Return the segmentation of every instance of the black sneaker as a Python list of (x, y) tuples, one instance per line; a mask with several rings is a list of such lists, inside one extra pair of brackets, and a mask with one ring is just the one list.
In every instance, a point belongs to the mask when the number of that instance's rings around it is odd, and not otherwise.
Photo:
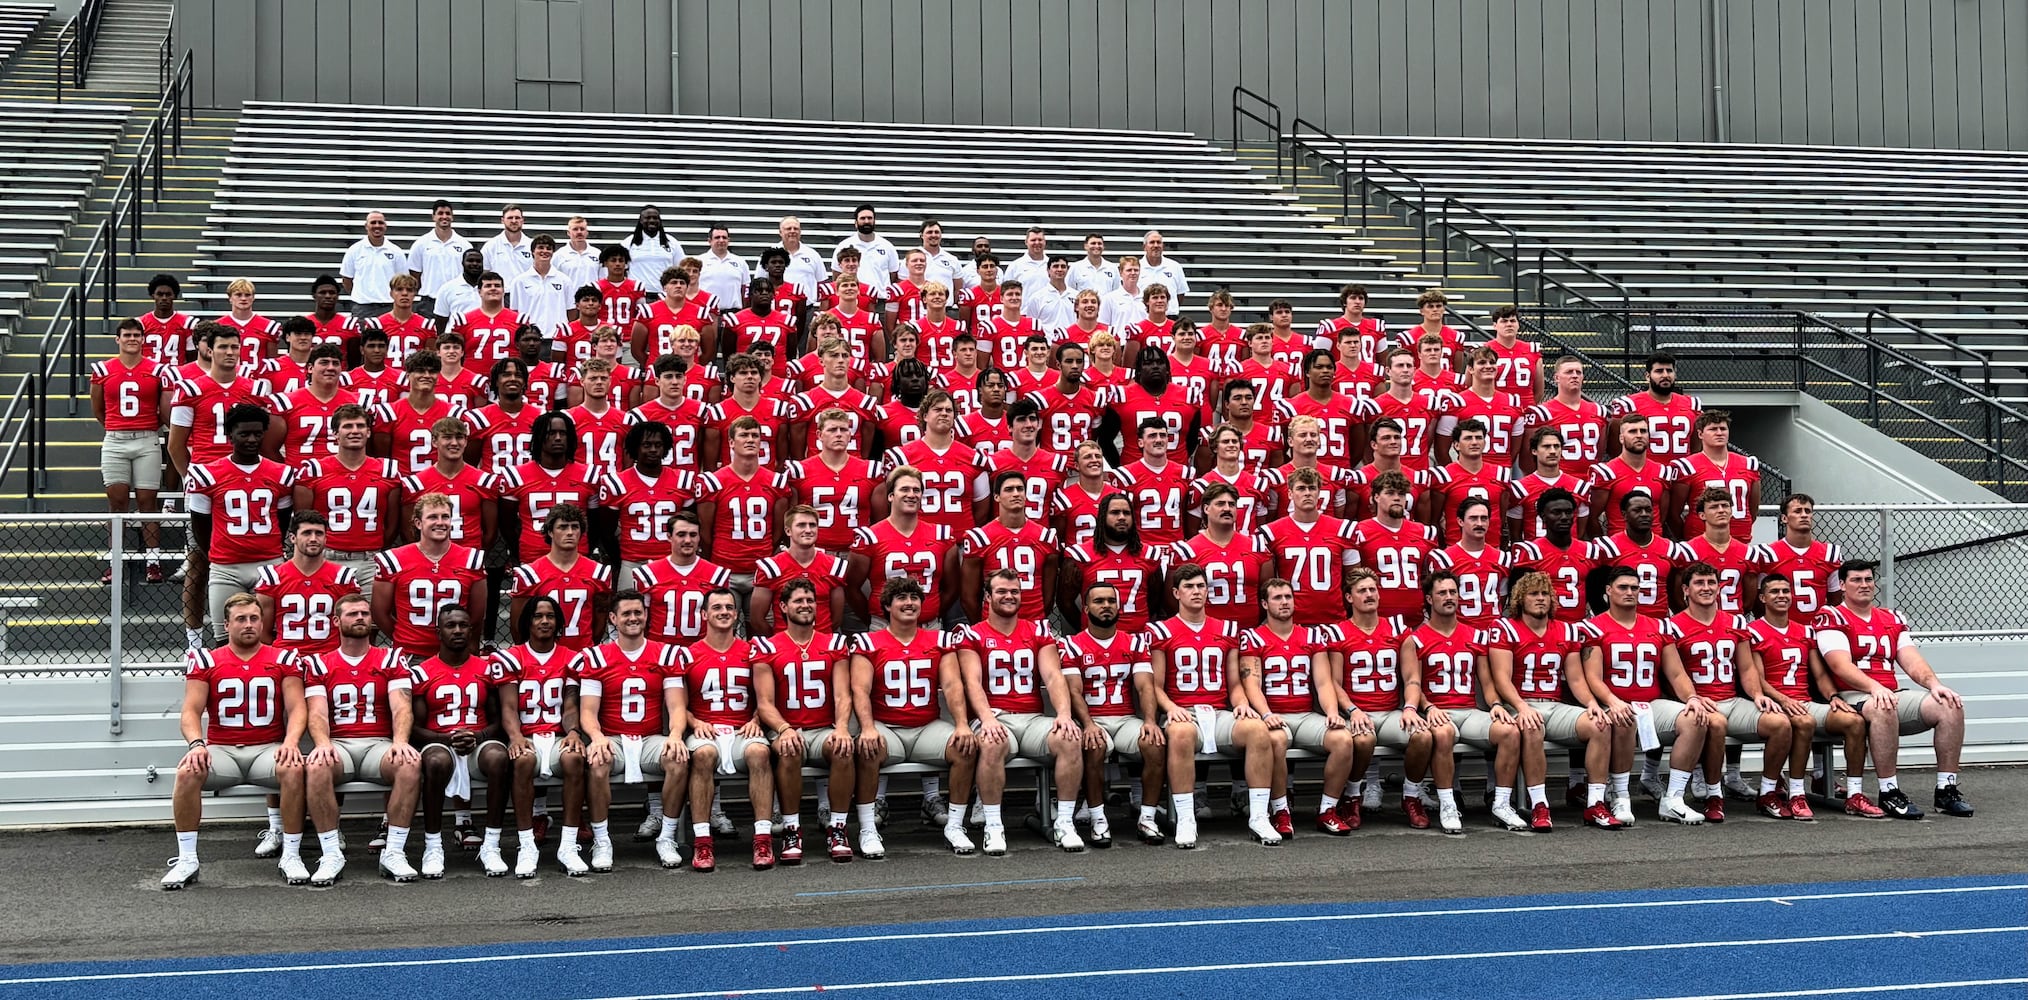
[(1902, 790), (1896, 788), (1882, 793), (1879, 799), (1881, 808), (1889, 815), (1898, 818), (1913, 820), (1920, 820), (1924, 814), (1907, 796)]
[(1933, 802), (1934, 808), (1945, 815), (1968, 818), (1974, 815), (1973, 807), (1966, 801), (1955, 784), (1937, 789)]

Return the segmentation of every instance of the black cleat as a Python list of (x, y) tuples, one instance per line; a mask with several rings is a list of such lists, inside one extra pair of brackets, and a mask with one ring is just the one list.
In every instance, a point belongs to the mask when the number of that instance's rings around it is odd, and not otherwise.
[(1907, 796), (1902, 790), (1896, 788), (1881, 793), (1879, 800), (1881, 808), (1891, 817), (1913, 820), (1920, 820), (1924, 814)]
[(1973, 807), (1966, 801), (1955, 784), (1937, 789), (1932, 805), (1939, 813), (1955, 817), (1968, 818), (1974, 815)]

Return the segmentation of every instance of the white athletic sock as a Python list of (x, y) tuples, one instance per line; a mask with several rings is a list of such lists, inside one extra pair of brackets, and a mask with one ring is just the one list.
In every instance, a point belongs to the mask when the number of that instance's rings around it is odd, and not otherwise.
[(1058, 800), (1055, 807), (1055, 822), (1059, 825), (1071, 825), (1074, 821), (1074, 814), (1076, 810), (1076, 803)]
[(532, 814), (535, 816), (548, 816), (548, 808), (546, 796), (537, 795), (532, 804)]
[(651, 818), (659, 819), (663, 817), (664, 813), (662, 805), (658, 798), (650, 798), (646, 802), (647, 816)]
[(502, 832), (502, 828), (490, 828), (484, 828), (483, 835), (483, 842), (484, 846), (497, 849), (500, 845)]
[(835, 811), (830, 815), (829, 828), (831, 829), (844, 830), (847, 826), (849, 817), (846, 812), (841, 812)]
[(197, 843), (198, 835), (197, 831), (178, 831), (176, 835), (178, 848), (178, 860), (197, 861)]
[(1366, 783), (1365, 779), (1358, 779), (1348, 782), (1346, 793), (1346, 797), (1355, 798), (1362, 797), (1365, 790)]
[(537, 845), (532, 827), (528, 829), (517, 830), (517, 842), (520, 850), (525, 851), (535, 850)]
[(1285, 795), (1280, 797), (1272, 799), (1270, 803), (1270, 812), (1276, 812), (1288, 811), (1289, 807), (1289, 797)]
[(282, 828), (281, 810), (277, 807), (271, 807), (266, 810), (268, 822), (268, 827), (271, 831), (280, 832)]
[(770, 820), (762, 819), (754, 821), (754, 832), (755, 836), (771, 836), (772, 832), (772, 823)]
[(458, 809), (454, 811), (454, 822), (461, 826), (472, 824), (472, 815), (470, 809)]
[[(560, 831), (560, 845), (572, 848), (576, 848), (579, 828), (572, 826), (561, 826)], [(389, 843), (393, 844), (391, 830)]]
[(946, 831), (954, 830), (961, 831), (965, 825), (965, 819), (969, 806), (968, 802), (963, 804), (953, 801), (948, 813), (946, 825)]
[(411, 830), (407, 827), (398, 827), (390, 825), (387, 830), (385, 850), (399, 854), (404, 850)]
[(1641, 776), (1644, 781), (1659, 778), (1661, 769), (1660, 756), (1645, 756), (1643, 760)]
[(1607, 785), (1604, 784), (1592, 783), (1587, 785), (1587, 806), (1599, 805), (1604, 802)]
[(1956, 785), (1958, 777), (1957, 772), (1946, 772), (1940, 771), (1936, 773), (1936, 788), (1942, 789)]
[(322, 831), (318, 833), (318, 841), (321, 853), (333, 855), (342, 853), (340, 833), (334, 829), (330, 831)]
[(1143, 803), (1139, 808), (1139, 817), (1141, 821), (1154, 821), (1157, 817), (1157, 806)]
[(1247, 790), (1249, 814), (1251, 820), (1266, 821), (1269, 813), (1270, 789), (1252, 789)]
[(441, 851), (443, 846), (443, 836), (441, 832), (434, 833), (425, 831), (425, 849), (435, 849)]
[(1877, 783), (1879, 790), (1883, 795), (1890, 791), (1898, 789), (1898, 776), (1877, 776)]
[(1332, 812), (1337, 806), (1340, 800), (1337, 796), (1324, 795), (1320, 796), (1319, 815)]
[(1547, 801), (1546, 784), (1535, 784), (1527, 786), (1526, 791), (1531, 808), (1537, 806), (1546, 805)]
[(1620, 799), (1630, 799), (1631, 772), (1618, 772), (1610, 774), (1610, 783), (1614, 797)]
[(799, 813), (785, 813), (782, 819), (782, 826), (788, 830), (796, 830), (800, 828), (800, 817)]
[(1588, 784), (1588, 778), (1587, 771), (1583, 768), (1574, 768), (1570, 770), (1568, 777), (1568, 787), (1574, 788), (1584, 786)]
[(707, 839), (711, 837), (711, 827), (708, 820), (705, 822), (692, 823), (693, 835), (693, 839), (700, 838), (705, 838)]
[(1806, 794), (1806, 790), (1807, 786), (1806, 779), (1800, 778), (1791, 778), (1787, 780), (1788, 794), (1792, 797), (1802, 796)]
[(1670, 796), (1681, 796), (1686, 789), (1692, 776), (1692, 772), (1670, 768), (1669, 779), (1666, 793)]
[(671, 817), (665, 815), (660, 820), (660, 839), (676, 840), (679, 832), (679, 818)]
[(885, 801), (887, 796), (889, 779), (888, 775), (883, 774), (879, 777), (876, 795), (877, 801)]
[(1172, 794), (1172, 817), (1194, 816), (1194, 803), (1195, 797), (1194, 793), (1182, 793), (1180, 794)]
[(1854, 777), (1848, 776), (1845, 780), (1846, 792), (1848, 797), (1858, 796), (1863, 794), (1863, 777)]
[(855, 805), (858, 821), (863, 829), (872, 829), (877, 823), (876, 808), (873, 803), (863, 803)]
[(281, 857), (286, 858), (296, 858), (300, 857), (301, 842), (303, 838), (303, 834), (293, 834), (284, 833)]
[[(984, 824), (987, 829), (999, 829), (1003, 828), (1001, 805), (997, 804), (982, 804), (981, 808), (984, 819)], [(955, 816), (959, 811), (953, 807), (952, 812)]]
[(1776, 791), (1777, 787), (1777, 779), (1773, 777), (1762, 776), (1760, 783), (1760, 794), (1764, 795)]
[(937, 775), (923, 777), (922, 782), (923, 795), (926, 800), (935, 799), (941, 795), (941, 777)]
[(599, 821), (591, 823), (594, 845), (609, 843), (610, 839), (609, 828), (609, 821)]
[(1446, 806), (1455, 807), (1455, 790), (1449, 787), (1437, 789), (1436, 796), (1439, 802), (1440, 806)]
[(1507, 787), (1500, 787), (1493, 790), (1493, 802), (1492, 804), (1495, 809), (1511, 804), (1512, 789)]

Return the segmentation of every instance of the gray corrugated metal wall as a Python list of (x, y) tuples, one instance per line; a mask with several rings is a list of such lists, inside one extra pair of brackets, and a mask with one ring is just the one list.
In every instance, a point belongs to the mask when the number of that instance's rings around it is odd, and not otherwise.
[[(1240, 83), (1337, 132), (1694, 140), (1714, 136), (1707, 0), (962, 0), (179, 0), (182, 36), (198, 50), (200, 100), (228, 104), (251, 98), (912, 121), (1141, 127), (1226, 135), (1232, 86)], [(1725, 119), (1733, 140), (2028, 149), (2028, 0), (1717, 0)]]

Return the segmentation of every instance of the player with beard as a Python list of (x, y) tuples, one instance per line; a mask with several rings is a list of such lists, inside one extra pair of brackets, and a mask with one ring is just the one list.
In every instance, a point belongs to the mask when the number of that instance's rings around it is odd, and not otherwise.
[(1090, 541), (1071, 547), (1061, 562), (1062, 578), (1057, 587), (1062, 612), (1074, 624), (1079, 620), (1076, 599), (1091, 583), (1108, 582), (1118, 587), (1120, 595), (1120, 627), (1130, 632), (1141, 632), (1161, 611), (1159, 596), (1163, 565), (1162, 550), (1144, 543), (1138, 526), (1132, 499), (1122, 493), (1107, 493), (1099, 503), (1097, 532)]
[(1082, 602), (1087, 629), (1059, 642), (1061, 667), (1066, 683), (1082, 693), (1083, 706), (1076, 709), (1083, 736), (1084, 807), (1079, 818), (1089, 821), (1092, 847), (1110, 847), (1111, 835), (1105, 814), (1107, 757), (1113, 753), (1141, 764), (1141, 803), (1135, 831), (1145, 844), (1161, 844), (1165, 838), (1157, 821), (1157, 803), (1163, 783), (1167, 756), (1161, 745), (1160, 731), (1147, 728), (1132, 701), (1145, 676), (1152, 676), (1144, 637), (1118, 631), (1120, 590), (1111, 583), (1099, 582), (1088, 586)]
[(1658, 461), (1650, 454), (1651, 422), (1645, 415), (1635, 412), (1616, 418), (1615, 438), (1619, 443), (1619, 453), (1611, 460), (1594, 467), (1590, 484), (1591, 496), (1596, 499), (1598, 523), (1593, 528), (1591, 536), (1601, 538), (1626, 530), (1621, 504), (1625, 497), (1637, 493), (1647, 495), (1659, 510), (1670, 497), (1674, 471), (1670, 464)]
[(1645, 363), (1647, 387), (1645, 391), (1617, 397), (1606, 406), (1613, 422), (1606, 432), (1607, 442), (1622, 442), (1618, 429), (1630, 416), (1639, 415), (1645, 418), (1649, 428), (1647, 459), (1664, 467), (1697, 451), (1694, 426), (1704, 410), (1701, 401), (1694, 395), (1676, 393), (1676, 359), (1665, 352), (1649, 355)]

